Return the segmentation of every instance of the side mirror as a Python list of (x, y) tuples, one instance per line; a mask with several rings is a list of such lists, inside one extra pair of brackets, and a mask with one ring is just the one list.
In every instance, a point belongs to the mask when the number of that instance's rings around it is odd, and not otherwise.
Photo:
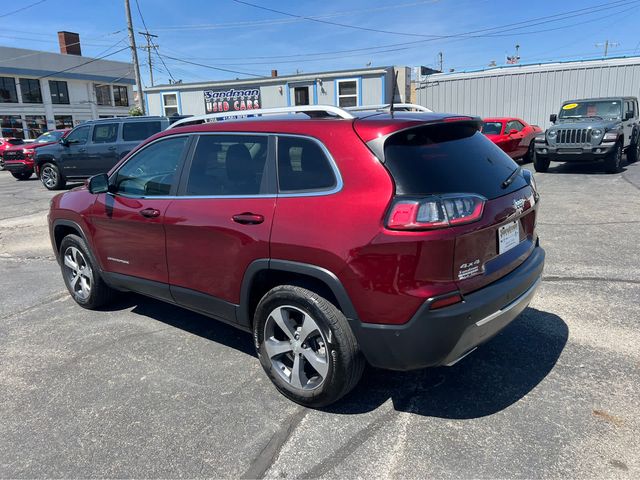
[(557, 120), (557, 115), (555, 114), (551, 114), (549, 118), (551, 122), (555, 123)]
[(88, 188), (90, 193), (95, 194), (105, 193), (109, 191), (109, 179), (107, 174), (101, 174), (95, 175), (89, 178), (88, 184)]
[(508, 133), (509, 136), (514, 135), (519, 133), (519, 131), (515, 129), (511, 129)]
[(64, 146), (68, 146), (69, 144), (68, 140), (64, 137), (59, 140), (59, 143)]
[(635, 114), (631, 111), (627, 111), (625, 115), (625, 120), (628, 120), (633, 119), (634, 115)]

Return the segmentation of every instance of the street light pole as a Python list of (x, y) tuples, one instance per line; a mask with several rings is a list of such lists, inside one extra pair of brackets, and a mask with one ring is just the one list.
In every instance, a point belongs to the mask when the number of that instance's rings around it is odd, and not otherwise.
[(134, 65), (135, 79), (137, 87), (138, 99), (137, 103), (143, 115), (146, 115), (146, 113), (143, 95), (141, 78), (138, 58), (133, 27), (129, 0), (125, 0), (125, 8), (127, 20), (128, 33), (131, 51), (132, 51), (132, 57)]

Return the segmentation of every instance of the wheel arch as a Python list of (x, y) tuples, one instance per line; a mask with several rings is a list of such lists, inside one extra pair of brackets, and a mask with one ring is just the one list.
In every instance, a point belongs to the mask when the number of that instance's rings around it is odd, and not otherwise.
[(252, 262), (246, 271), (241, 285), (240, 302), (237, 312), (237, 322), (250, 328), (253, 322), (253, 315), (258, 303), (265, 293), (276, 286), (285, 284), (299, 286), (310, 290), (324, 297), (342, 311), (348, 319), (358, 319), (357, 313), (343, 285), (334, 273), (322, 267), (310, 264), (284, 260), (260, 259)]

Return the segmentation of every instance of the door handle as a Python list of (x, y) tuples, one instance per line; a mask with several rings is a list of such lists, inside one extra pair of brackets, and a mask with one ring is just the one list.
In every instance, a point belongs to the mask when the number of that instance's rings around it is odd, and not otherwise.
[(116, 146), (111, 146), (109, 147), (108, 148), (109, 151), (114, 151), (116, 150)]
[(256, 214), (249, 212), (245, 212), (240, 214), (236, 214), (232, 216), (233, 221), (240, 224), (245, 224), (249, 225), (260, 224), (264, 222), (264, 216)]
[(86, 148), (79, 148), (78, 151), (79, 153), (83, 153), (86, 152)]
[(160, 211), (154, 208), (148, 208), (141, 210), (139, 213), (143, 216), (149, 218), (155, 218), (159, 216), (160, 216)]

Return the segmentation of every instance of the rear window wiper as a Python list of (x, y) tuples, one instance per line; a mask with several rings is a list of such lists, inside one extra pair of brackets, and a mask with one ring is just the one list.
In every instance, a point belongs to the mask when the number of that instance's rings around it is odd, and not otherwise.
[(505, 189), (512, 184), (516, 177), (521, 171), (521, 167), (519, 165), (502, 183), (501, 186), (504, 190)]

